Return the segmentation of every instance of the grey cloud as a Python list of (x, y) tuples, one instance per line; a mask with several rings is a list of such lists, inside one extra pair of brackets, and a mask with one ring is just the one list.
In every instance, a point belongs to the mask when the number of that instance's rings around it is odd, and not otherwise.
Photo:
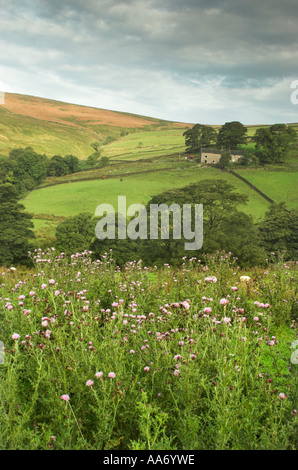
[[(202, 98), (197, 87), (205, 88), (206, 104), (220, 113), (214, 119), (221, 116), (228, 100), (221, 98), (215, 100), (211, 83), (216, 83), (222, 97), (236, 95), (240, 107), (248, 99), (256, 102), (256, 112), (259, 117), (262, 102), (245, 92), (256, 89), (256, 96), (262, 88), (273, 91), (277, 83), (285, 84), (297, 75), (298, 43), (296, 30), (298, 11), (296, 1), (256, 0), (239, 1), (233, 0), (165, 0), (161, 1), (153, 0), (63, 0), (13, 0), (7, 3), (0, 0), (4, 13), (0, 26), (0, 56), (3, 72), (14, 75), (17, 70), (24, 75), (32, 75), (33, 82), (37, 76), (61, 78), (51, 86), (63, 90), (63, 83), (78, 87), (78, 92), (90, 99), (88, 90), (97, 90), (111, 98), (113, 91), (121, 97), (123, 105), (135, 103), (135, 108), (140, 109), (142, 102), (149, 111), (158, 110), (158, 103), (163, 103), (165, 118), (179, 119), (179, 112), (188, 117), (182, 98), (177, 98), (180, 92), (189, 100), (194, 92), (201, 104)], [(7, 84), (9, 80), (1, 72), (0, 81)], [(282, 100), (276, 100), (277, 109), (282, 110)], [(293, 109), (284, 106), (285, 112), (292, 116)], [(268, 110), (263, 109), (264, 119), (268, 116)]]

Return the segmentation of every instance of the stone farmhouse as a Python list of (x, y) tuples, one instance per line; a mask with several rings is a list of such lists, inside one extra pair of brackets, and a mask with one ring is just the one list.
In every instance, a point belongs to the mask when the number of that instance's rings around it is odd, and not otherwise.
[[(215, 164), (219, 163), (223, 149), (202, 148), (200, 153), (201, 159), (201, 163), (214, 164)], [(243, 155), (243, 152), (239, 150), (229, 150), (232, 156), (232, 158), (231, 162), (235, 162), (239, 160)]]

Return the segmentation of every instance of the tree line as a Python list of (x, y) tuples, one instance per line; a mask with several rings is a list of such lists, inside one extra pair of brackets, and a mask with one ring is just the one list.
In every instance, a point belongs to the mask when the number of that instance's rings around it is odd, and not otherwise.
[(95, 237), (95, 226), (99, 219), (89, 214), (83, 213), (65, 220), (57, 227), (56, 236), (56, 248), (60, 251), (70, 254), (83, 251), (89, 249), (95, 259), (112, 249), (113, 257), (117, 264), (122, 265), (128, 261), (141, 259), (146, 265), (161, 266), (166, 263), (173, 265), (179, 265), (184, 256), (202, 258), (217, 251), (231, 252), (238, 260), (239, 265), (244, 266), (263, 265), (266, 259), (270, 257), (272, 253), (285, 252), (284, 259), (296, 259), (298, 250), (297, 239), (298, 219), (296, 210), (288, 211), (284, 203), (271, 205), (263, 220), (259, 223), (255, 224), (252, 217), (244, 213), (241, 209), (247, 202), (248, 196), (235, 191), (235, 187), (224, 180), (206, 180), (175, 190), (167, 191), (152, 198), (147, 205), (148, 227), (150, 226), (150, 204), (167, 204), (169, 208), (174, 203), (182, 205), (199, 203), (203, 204), (204, 210), (203, 232), (204, 236), (202, 249), (198, 251), (185, 251), (184, 245), (187, 240), (183, 237), (177, 240), (173, 236), (173, 218), (170, 212), (170, 231), (168, 239), (161, 239), (161, 226), (158, 240), (144, 239), (118, 239), (117, 229), (121, 215), (116, 216), (116, 235), (114, 240), (100, 240)]
[[(33, 230), (34, 227), (31, 215), (26, 213), (24, 207), (20, 201), (26, 192), (31, 191), (45, 180), (49, 176), (61, 176), (73, 173), (80, 170), (82, 165), (78, 158), (72, 155), (67, 155), (63, 157), (56, 155), (49, 159), (45, 154), (39, 154), (30, 147), (13, 149), (7, 157), (0, 157), (0, 265), (8, 266), (15, 264), (20, 264), (29, 265), (28, 251), (33, 250), (34, 246), (33, 241), (35, 237)], [(106, 160), (103, 160), (102, 165), (108, 164)]]
[[(166, 203), (194, 204), (198, 202), (204, 205), (204, 242), (202, 250), (198, 253), (200, 257), (219, 250), (231, 251), (239, 260), (242, 265), (256, 265), (260, 263), (273, 252), (286, 250), (288, 259), (297, 259), (297, 210), (288, 211), (284, 203), (272, 205), (261, 223), (255, 224), (252, 218), (239, 209), (246, 204), (247, 196), (236, 193), (235, 188), (224, 180), (204, 180), (196, 184), (166, 192), (153, 198), (147, 205)], [(79, 162), (77, 158), (70, 155), (65, 157), (55, 156), (49, 159), (44, 155), (40, 155), (31, 148), (11, 150), (9, 157), (0, 159), (0, 265), (26, 264), (30, 262), (27, 255), (28, 251), (33, 249), (32, 241), (34, 237), (32, 217), (25, 212), (20, 200), (24, 193), (37, 187), (49, 174), (61, 175), (77, 171)], [(198, 256), (197, 252), (184, 252), (185, 239), (175, 240), (171, 234), (169, 239), (147, 240), (110, 240), (99, 240), (95, 238), (96, 218), (89, 214), (80, 214), (63, 222), (57, 227), (56, 238), (56, 248), (70, 254), (76, 251), (92, 250), (95, 257), (112, 248), (117, 263), (121, 265), (127, 261), (137, 258), (141, 259), (147, 264), (179, 263), (183, 256)], [(291, 141), (293, 132), (288, 133), (284, 127), (260, 128), (256, 140), (260, 146), (260, 139), (265, 139), (269, 148), (275, 142), (282, 142), (286, 131), (288, 145)], [(209, 133), (204, 131), (204, 142), (206, 145)], [(280, 159), (283, 154), (279, 151)]]
[[(221, 162), (221, 166), (227, 166), (231, 160), (231, 156), (230, 151), (239, 149), (243, 145), (247, 144), (248, 140), (247, 134), (248, 130), (243, 124), (238, 121), (226, 122), (217, 132), (213, 127), (200, 124), (196, 124), (190, 129), (184, 132), (186, 152), (200, 155), (201, 148), (215, 147), (223, 150), (223, 158)], [(252, 149), (248, 148), (244, 149), (242, 158), (239, 163), (245, 165), (251, 162), (258, 162), (262, 164), (275, 163), (281, 163), (286, 161), (290, 151), (297, 139), (297, 134), (294, 128), (285, 124), (275, 124), (270, 126), (258, 128), (251, 140), (256, 146)]]
[(48, 177), (59, 177), (74, 173), (86, 168), (103, 167), (110, 163), (108, 157), (103, 157), (99, 160), (100, 153), (95, 151), (96, 155), (91, 154), (85, 162), (72, 155), (67, 155), (63, 157), (59, 155), (55, 155), (49, 158), (44, 154), (39, 154), (30, 147), (13, 149), (8, 156), (0, 158), (0, 181), (11, 182), (19, 192), (23, 193), (32, 190), (39, 185)]
[[(203, 230), (204, 234), (202, 250), (185, 251), (185, 238), (177, 239), (173, 237), (173, 219), (170, 211), (169, 215), (170, 227), (169, 237), (165, 239), (160, 235), (157, 240), (145, 239), (119, 239), (117, 234), (120, 215), (116, 216), (116, 235), (114, 240), (105, 239), (100, 241), (95, 235), (95, 227), (99, 219), (90, 214), (84, 213), (68, 218), (57, 226), (55, 248), (69, 255), (86, 250), (92, 251), (92, 256), (96, 259), (109, 250), (113, 249), (113, 257), (118, 265), (122, 266), (128, 261), (142, 259), (146, 265), (161, 266), (166, 263), (178, 266), (184, 256), (202, 258), (217, 251), (231, 252), (237, 259), (240, 266), (251, 266), (260, 265), (274, 253), (285, 251), (284, 259), (297, 260), (298, 245), (297, 241), (298, 225), (298, 210), (287, 210), (285, 203), (272, 204), (261, 223), (255, 224), (252, 217), (240, 210), (247, 203), (247, 195), (236, 192), (235, 187), (224, 180), (211, 180), (207, 179), (180, 189), (168, 191), (153, 197), (146, 207), (150, 215), (150, 204), (167, 204), (169, 208), (173, 204), (203, 204), (204, 212)], [(28, 251), (34, 250), (34, 238), (32, 216), (26, 213), (20, 201), (21, 195), (16, 185), (7, 180), (0, 180), (0, 265), (29, 264)]]

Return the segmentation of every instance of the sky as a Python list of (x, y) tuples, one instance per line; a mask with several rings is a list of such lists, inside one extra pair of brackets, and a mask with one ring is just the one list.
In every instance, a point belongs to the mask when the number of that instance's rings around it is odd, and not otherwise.
[(20, 93), (101, 108), (132, 113), (180, 122), (222, 125), (230, 121), (239, 121), (246, 125), (298, 122), (298, 105), (293, 102), (291, 84), (295, 81), (298, 89), (298, 0), (53, 0), (0, 0), (0, 91)]

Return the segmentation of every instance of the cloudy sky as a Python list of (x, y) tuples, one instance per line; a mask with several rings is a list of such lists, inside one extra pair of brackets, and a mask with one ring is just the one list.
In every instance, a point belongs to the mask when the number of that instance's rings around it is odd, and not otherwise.
[(190, 123), (219, 124), (236, 119), (245, 124), (255, 124), (283, 122), (298, 122), (298, 105), (291, 103), (291, 83), (298, 78), (298, 0), (60, 0), (0, 0), (0, 90), (26, 94), (103, 108), (146, 115), (159, 118)]

